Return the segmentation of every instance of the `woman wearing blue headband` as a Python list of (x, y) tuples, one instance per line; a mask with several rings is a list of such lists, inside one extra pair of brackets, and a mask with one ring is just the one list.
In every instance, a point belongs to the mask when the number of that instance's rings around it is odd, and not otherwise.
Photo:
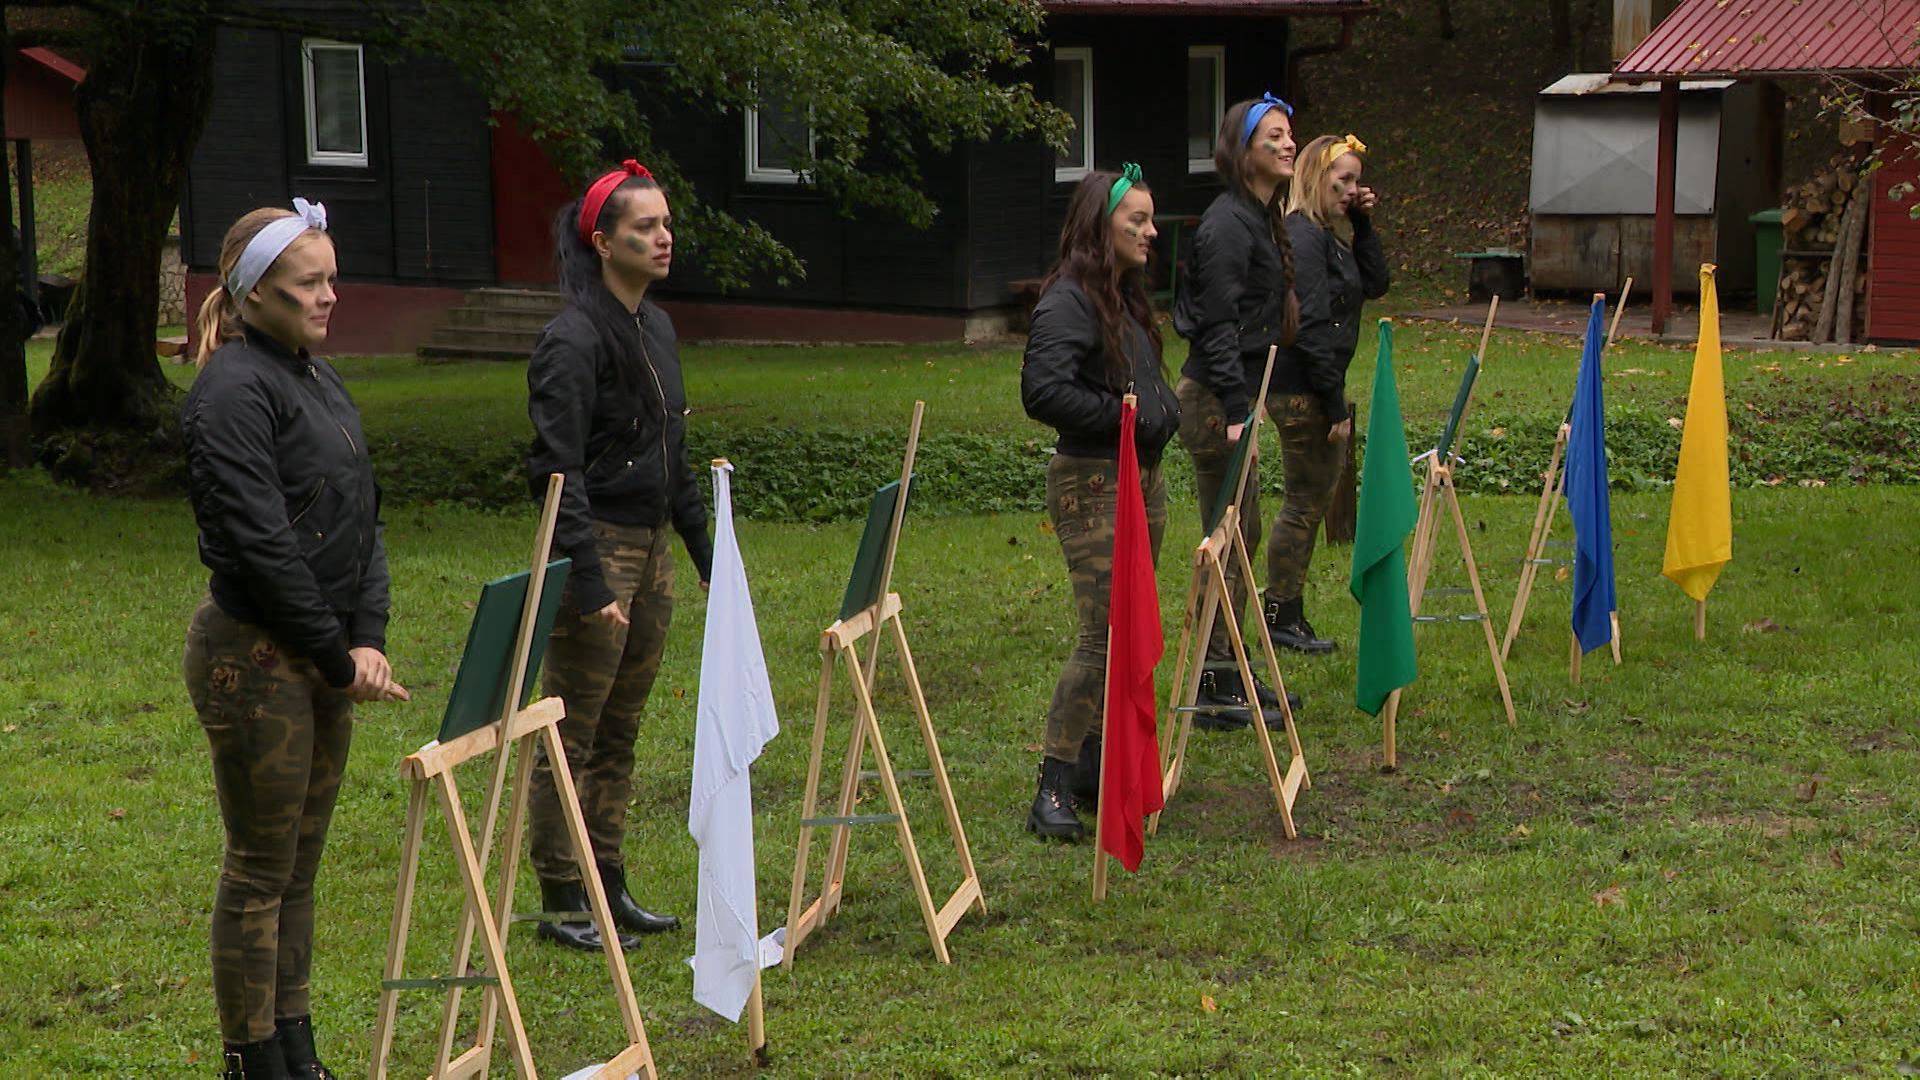
[(315, 876), (347, 759), (353, 702), (408, 700), (384, 656), (389, 580), (378, 516), (378, 496), (357, 411), (338, 373), (307, 350), (324, 342), (335, 303), (336, 259), (323, 207), (295, 199), (296, 212), (266, 207), (245, 215), (226, 233), (219, 260), (220, 281), (205, 300), (196, 323), (198, 375), (182, 409), (190, 499), (199, 529), (199, 552), (212, 577), (187, 633), (183, 671), (192, 702), (208, 739), (227, 845), (211, 917), (213, 991), (224, 1042), (226, 1079), (330, 1076), (317, 1057), (309, 1011)]
[(1100, 733), (1117, 494), (1115, 490), (1122, 398), (1128, 391), (1138, 395), (1136, 440), (1152, 547), (1157, 555), (1167, 513), (1160, 460), (1179, 423), (1179, 404), (1163, 373), (1160, 341), (1143, 279), (1155, 234), (1152, 199), (1136, 164), (1118, 172), (1094, 171), (1080, 181), (1070, 200), (1060, 242), (1059, 260), (1045, 281), (1032, 318), (1020, 383), (1026, 414), (1058, 431), (1058, 442), (1047, 472), (1046, 494), (1049, 517), (1064, 553), (1078, 621), (1076, 643), (1054, 690), (1047, 716), (1037, 794), (1026, 822), (1041, 837), (1077, 840), (1085, 831), (1075, 812), (1083, 802), (1090, 811), (1098, 792)]
[[(1181, 439), (1194, 460), (1202, 521), (1209, 516), (1227, 479), (1232, 453), (1255, 403), (1270, 346), (1291, 342), (1298, 317), (1292, 290), (1292, 254), (1284, 225), (1286, 190), (1295, 165), (1289, 105), (1269, 93), (1259, 99), (1239, 102), (1225, 112), (1214, 150), (1215, 167), (1226, 189), (1208, 207), (1196, 232), (1186, 277), (1174, 311), (1174, 328), (1191, 343), (1177, 388), (1182, 408)], [(1246, 728), (1253, 713), (1236, 680), (1220, 678), (1211, 670), (1202, 673), (1195, 724), (1212, 731)], [(1240, 523), (1250, 558), (1259, 546), (1261, 527), (1257, 478), (1242, 497)], [(1223, 618), (1207, 645), (1209, 662), (1230, 665), (1234, 656)], [(1230, 618), (1242, 619), (1251, 583), (1242, 581), (1237, 567), (1227, 568), (1233, 598)], [(1275, 721), (1282, 715), (1274, 691), (1256, 683), (1262, 715)]]

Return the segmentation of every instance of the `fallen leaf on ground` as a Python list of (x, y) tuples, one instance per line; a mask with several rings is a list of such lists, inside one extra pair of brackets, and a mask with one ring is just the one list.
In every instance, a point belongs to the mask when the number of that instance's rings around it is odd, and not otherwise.
[(1742, 631), (1746, 633), (1762, 633), (1779, 632), (1787, 628), (1767, 617), (1764, 617), (1756, 621), (1743, 624)]
[(1477, 820), (1476, 816), (1470, 812), (1460, 808), (1454, 808), (1449, 810), (1446, 816), (1446, 823), (1449, 828), (1470, 828), (1476, 824)]
[(1523, 823), (1515, 826), (1513, 831), (1513, 835), (1520, 838), (1525, 838), (1531, 836), (1531, 829)]
[(1795, 792), (1797, 797), (1802, 801), (1811, 801), (1817, 796), (1820, 786), (1828, 779), (1820, 774), (1813, 774), (1805, 783), (1796, 785)]
[(114, 820), (121, 820), (125, 818), (127, 814), (126, 809), (117, 807), (109, 810), (108, 815), (109, 819)]
[(1597, 906), (1603, 907), (1610, 906), (1625, 906), (1624, 886), (1620, 884), (1615, 884), (1593, 894), (1593, 899)]
[(1210, 1013), (1218, 1011), (1218, 1006), (1214, 998), (1209, 995), (1201, 995), (1201, 1006), (1203, 1010)]

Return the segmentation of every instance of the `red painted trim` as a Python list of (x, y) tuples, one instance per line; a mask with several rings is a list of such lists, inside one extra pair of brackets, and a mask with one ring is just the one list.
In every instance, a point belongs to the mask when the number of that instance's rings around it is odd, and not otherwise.
[(87, 77), (87, 70), (59, 55), (51, 49), (43, 47), (35, 47), (18, 50), (20, 54), (65, 77), (77, 85)]
[(1672, 269), (1675, 222), (1675, 189), (1679, 100), (1679, 84), (1674, 82), (1665, 82), (1660, 85), (1656, 159), (1656, 191), (1653, 248), (1651, 329), (1655, 336), (1665, 333), (1672, 306)]
[[(347, 282), (339, 286), (339, 307), (332, 320), (328, 341), (316, 351), (330, 355), (411, 353), (425, 342), (445, 319), (446, 311), (462, 304), (466, 296), (464, 290), (443, 287)], [(191, 324), (203, 300), (216, 281), (215, 275), (204, 272), (189, 272), (186, 283), (186, 310)]]

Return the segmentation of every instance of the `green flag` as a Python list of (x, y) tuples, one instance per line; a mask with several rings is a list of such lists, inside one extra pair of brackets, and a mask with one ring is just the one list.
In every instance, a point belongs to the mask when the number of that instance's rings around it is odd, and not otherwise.
[(1411, 683), (1418, 675), (1407, 585), (1405, 542), (1417, 523), (1418, 505), (1408, 468), (1408, 451), (1392, 364), (1392, 329), (1388, 320), (1382, 319), (1358, 504), (1350, 592), (1361, 607), (1357, 652), (1356, 707), (1377, 716), (1392, 691)]

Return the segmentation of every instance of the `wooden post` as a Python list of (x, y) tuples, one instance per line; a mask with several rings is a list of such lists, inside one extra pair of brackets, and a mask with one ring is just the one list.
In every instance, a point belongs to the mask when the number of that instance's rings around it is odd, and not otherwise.
[(1623, 659), (1619, 617), (1617, 611), (1609, 612), (1611, 634), (1610, 645), (1613, 661), (1616, 666), (1622, 665)]
[(1576, 633), (1570, 636), (1570, 683), (1576, 686), (1581, 685), (1583, 653)]
[(1494, 327), (1500, 298), (1497, 294), (1490, 299), (1488, 314), (1484, 326), (1477, 354), (1484, 366), (1491, 333)]
[(756, 1066), (764, 1066), (767, 1062), (767, 1041), (766, 1036), (762, 986), (760, 978), (757, 974), (755, 984), (747, 1005), (748, 1015), (749, 1048)]
[(1629, 298), (1634, 279), (1630, 274), (1624, 281), (1606, 339), (1603, 348), (1610, 348), (1616, 337), (1620, 322)]
[(1696, 641), (1704, 641), (1706, 637), (1706, 600), (1702, 599), (1695, 602), (1694, 621), (1694, 632)]
[(1672, 268), (1675, 225), (1675, 186), (1679, 108), (1679, 82), (1663, 80), (1660, 84), (1657, 137), (1655, 211), (1652, 280), (1652, 332), (1657, 338), (1666, 332), (1672, 306)]
[[(1107, 856), (1104, 849), (1104, 813), (1097, 812), (1094, 851), (1095, 859), (1092, 882), (1092, 897), (1095, 902), (1104, 901), (1107, 892), (1108, 876)], [(1107, 676), (1103, 681), (1102, 729), (1110, 707), (1111, 680), (1110, 676), (1112, 631), (1109, 627), (1107, 646)], [(1108, 792), (1108, 774), (1110, 770), (1111, 754), (1102, 753), (1099, 783), (1100, 806), (1104, 807)], [(1130, 400), (1135, 395), (1126, 395)]]

